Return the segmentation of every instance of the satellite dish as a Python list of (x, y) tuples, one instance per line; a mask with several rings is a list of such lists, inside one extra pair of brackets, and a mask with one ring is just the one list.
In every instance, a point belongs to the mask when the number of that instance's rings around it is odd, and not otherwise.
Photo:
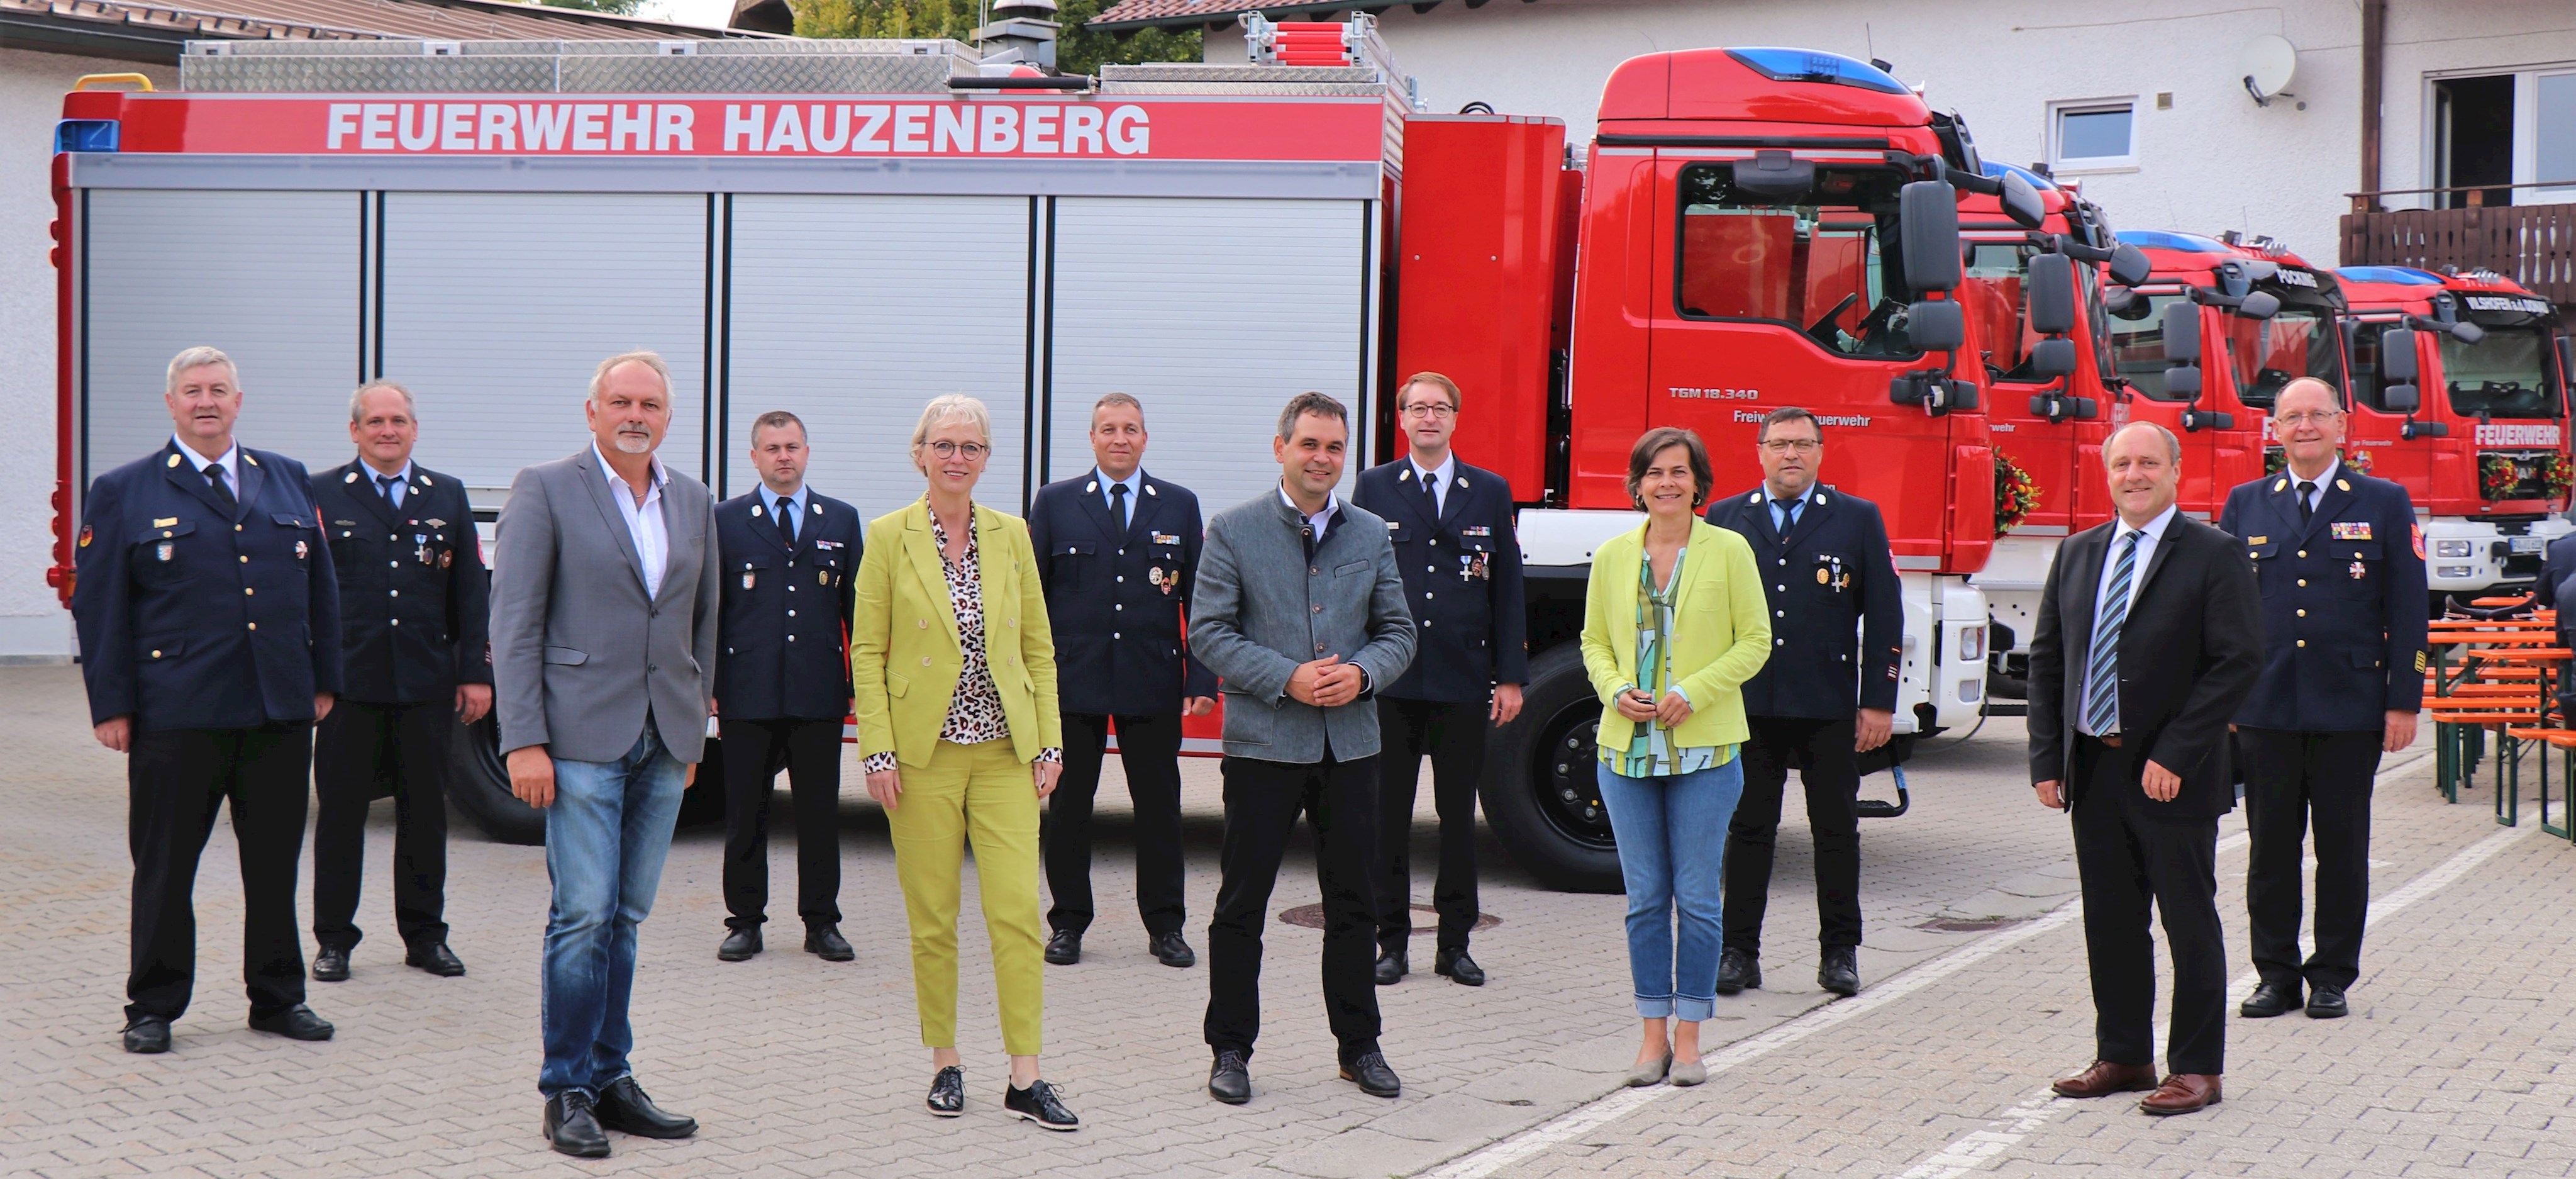
[(2243, 84), (2258, 106), (2268, 106), (2272, 98), (2285, 94), (2297, 67), (2299, 51), (2285, 38), (2278, 35), (2261, 35), (2250, 40), (2241, 51), (2238, 70)]

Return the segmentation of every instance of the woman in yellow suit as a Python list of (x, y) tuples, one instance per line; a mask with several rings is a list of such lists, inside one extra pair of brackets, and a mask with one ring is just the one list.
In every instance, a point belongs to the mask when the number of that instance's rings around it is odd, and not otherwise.
[(1053, 644), (1031, 541), (1023, 520), (974, 504), (972, 494), (991, 452), (989, 413), (980, 400), (952, 394), (929, 402), (913, 434), (910, 454), (929, 482), (925, 498), (869, 524), (851, 625), (854, 704), (867, 789), (886, 809), (908, 918), (919, 1021), (935, 1072), (926, 1105), (934, 1116), (959, 1117), (964, 1107), (962, 1068), (956, 1047), (957, 953), (963, 850), (971, 838), (994, 965), (1000, 1020), (1011, 1063), (1004, 1110), (1050, 1130), (1073, 1131), (1080, 1123), (1039, 1073), (1042, 1009), (1042, 943), (1039, 890), (1039, 800), (1052, 792), (1061, 769), (1061, 738)]

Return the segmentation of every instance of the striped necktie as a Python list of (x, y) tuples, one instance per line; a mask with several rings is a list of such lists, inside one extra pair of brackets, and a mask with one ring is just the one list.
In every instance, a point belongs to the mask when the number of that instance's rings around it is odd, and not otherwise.
[(2089, 655), (2082, 698), (2084, 723), (2096, 735), (2116, 735), (2119, 731), (2119, 707), (2117, 665), (2120, 633), (2130, 608), (2131, 587), (2136, 571), (2138, 547), (2144, 532), (2131, 529), (2123, 538), (2123, 546), (2114, 565), (2107, 593), (2101, 605)]

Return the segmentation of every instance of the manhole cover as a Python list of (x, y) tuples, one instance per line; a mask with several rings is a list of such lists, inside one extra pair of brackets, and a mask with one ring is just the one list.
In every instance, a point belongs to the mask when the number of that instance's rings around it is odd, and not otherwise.
[[(1279, 913), (1281, 923), (1312, 929), (1322, 930), (1325, 925), (1324, 907), (1318, 903), (1291, 907)], [(1437, 912), (1431, 905), (1414, 904), (1409, 907), (1415, 913), (1430, 916), (1428, 922), (1419, 917), (1414, 920), (1411, 932), (1412, 936), (1423, 936), (1437, 933)], [(1489, 913), (1479, 913), (1472, 929), (1478, 931), (1489, 929), (1500, 924), (1500, 918)]]
[(1987, 932), (2022, 923), (2028, 918), (2007, 918), (1963, 919), (1941, 918), (1920, 923), (1914, 927), (1920, 930), (1956, 933)]

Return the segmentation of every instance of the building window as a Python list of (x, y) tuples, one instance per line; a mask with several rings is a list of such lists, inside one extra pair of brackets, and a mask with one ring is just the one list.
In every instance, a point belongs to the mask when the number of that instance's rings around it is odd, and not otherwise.
[(2134, 138), (2134, 100), (2120, 100), (2059, 103), (2050, 108), (2050, 162), (2055, 172), (2134, 168), (2137, 163)]

